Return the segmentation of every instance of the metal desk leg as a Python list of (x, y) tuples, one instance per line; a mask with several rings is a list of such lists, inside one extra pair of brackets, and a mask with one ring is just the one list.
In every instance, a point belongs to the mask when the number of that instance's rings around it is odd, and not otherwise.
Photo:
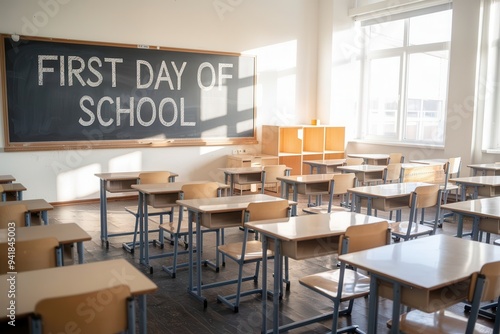
[(85, 263), (84, 262), (84, 253), (83, 242), (79, 241), (81, 242), (77, 242), (77, 246), (78, 260), (79, 264)]
[(262, 328), (261, 333), (267, 333), (267, 266), (268, 268), (267, 258), (268, 239), (263, 233), (262, 235), (262, 285), (262, 324)]
[(147, 333), (147, 322), (146, 295), (144, 294), (139, 296), (138, 295), (139, 311), (139, 332), (144, 334)]
[(372, 333), (376, 334), (377, 329), (378, 303), (378, 284), (377, 279), (373, 274), (370, 281), (370, 289), (369, 306), (368, 311), (369, 309), (368, 324), (368, 333)]
[(109, 244), (107, 240), (107, 208), (106, 187), (106, 181), (102, 179), (100, 181), (100, 216), (101, 238), (101, 243), (102, 241), (106, 242), (106, 248), (108, 248)]

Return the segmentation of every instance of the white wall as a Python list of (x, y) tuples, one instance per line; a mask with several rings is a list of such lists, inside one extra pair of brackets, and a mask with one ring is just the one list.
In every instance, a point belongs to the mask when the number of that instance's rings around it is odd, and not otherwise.
[[(156, 45), (168, 47), (249, 53), (257, 55), (257, 131), (264, 124), (295, 124), (308, 123), (316, 114), (318, 39), (318, 1), (288, 0), (185, 0), (181, 1), (171, 0), (84, 0), (24, 0), (20, 1), (0, 0), (0, 33), (118, 43)], [(236, 146), (222, 147), (189, 147), (167, 148), (78, 150), (35, 152), (0, 152), (0, 174), (11, 174), (29, 189), (25, 193), (25, 198), (44, 198), (50, 202), (59, 202), (98, 197), (98, 178), (93, 175), (99, 172), (167, 169), (180, 174), (178, 180), (223, 179), (217, 168), (225, 166), (225, 155), (230, 154)], [(251, 151), (260, 152), (260, 144), (250, 147), (241, 147)], [(3, 123), (0, 129), (0, 147), (4, 145)]]

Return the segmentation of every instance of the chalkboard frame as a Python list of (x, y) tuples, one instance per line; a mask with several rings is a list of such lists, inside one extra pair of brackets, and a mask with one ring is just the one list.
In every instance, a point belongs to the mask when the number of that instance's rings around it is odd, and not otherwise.
[[(238, 145), (248, 145), (257, 144), (255, 95), (256, 87), (256, 56), (237, 53), (224, 52), (152, 46), (78, 40), (25, 36), (21, 36), (19, 42), (13, 42), (10, 35), (0, 33), (0, 59), (2, 63), (0, 67), (2, 82), (3, 116), (4, 134), (4, 151), (41, 151), (75, 149), (99, 149), (122, 148), (140, 148), (186, 146), (215, 146)], [(252, 94), (251, 108), (253, 128), (249, 135), (228, 137), (171, 138), (165, 139), (148, 138), (101, 140), (95, 140), (91, 138), (87, 140), (67, 140), (47, 141), (11, 140), (10, 133), (10, 120), (8, 87), (6, 49), (5, 51), (6, 40), (10, 43), (29, 43), (33, 41), (68, 44), (73, 45), (108, 47), (114, 47), (128, 49), (163, 51), (174, 53), (188, 53), (194, 57), (208, 55), (250, 58), (253, 63)]]

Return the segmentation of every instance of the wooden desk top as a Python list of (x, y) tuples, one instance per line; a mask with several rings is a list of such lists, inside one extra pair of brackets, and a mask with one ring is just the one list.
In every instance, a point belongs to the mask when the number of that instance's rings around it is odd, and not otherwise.
[(500, 163), (485, 163), (483, 164), (470, 164), (466, 166), (473, 169), (477, 169), (494, 170), (500, 170)]
[(445, 235), (435, 235), (427, 237), (420, 238), (406, 242), (402, 242), (339, 256), (340, 260), (378, 275), (382, 277), (386, 277), (417, 288), (428, 290), (436, 289), (469, 279), (472, 273), (480, 271), (482, 265), (489, 262), (498, 261), (500, 257), (500, 247), (493, 245)]
[(348, 157), (359, 158), (377, 160), (382, 160), (387, 159), (389, 158), (389, 154), (347, 154)]
[(53, 209), (53, 206), (43, 199), (30, 199), (30, 200), (8, 201), (4, 202), (0, 202), (0, 206), (5, 206), (17, 204), (22, 204), (26, 205), (27, 209), (32, 212), (37, 212), (51, 210)]
[(0, 184), (0, 192), (12, 192), (25, 191), (28, 189), (20, 183), (3, 183), (5, 184)]
[(416, 187), (424, 185), (431, 185), (427, 183), (417, 182), (408, 182), (406, 183), (395, 183), (378, 185), (361, 187), (352, 188), (348, 189), (349, 192), (354, 194), (363, 196), (387, 198), (399, 197), (403, 195), (409, 195), (414, 191)]
[(500, 219), (500, 197), (490, 197), (478, 199), (456, 202), (454, 203), (442, 204), (440, 208), (444, 209), (459, 213), (470, 214), (483, 217), (496, 219)]
[[(67, 223), (63, 224), (57, 224), (23, 227), (16, 227), (15, 233), (16, 241), (34, 240), (49, 237), (54, 237), (58, 240), (60, 244), (71, 244), (76, 242), (89, 241), (91, 240), (91, 236), (78, 225), (75, 223)], [(0, 229), (0, 243), (7, 243), (7, 229)]]
[[(158, 172), (156, 171), (140, 171), (138, 172), (121, 172), (101, 173), (97, 173), (94, 175), (100, 178), (100, 179), (108, 181), (117, 180), (129, 180), (138, 179), (140, 174), (144, 172)], [(178, 174), (168, 171), (166, 172), (169, 172), (171, 177), (176, 177), (179, 175)]]
[(337, 166), (342, 165), (345, 161), (345, 159), (329, 159), (325, 160), (307, 160), (302, 162), (305, 164), (321, 166)]
[(16, 180), (12, 175), (0, 175), (0, 184), (9, 183), (10, 183)]
[(448, 181), (458, 183), (473, 185), (492, 186), (500, 186), (500, 176), (472, 176), (470, 177), (465, 177), (453, 178)]
[(219, 168), (219, 170), (220, 170), (227, 174), (239, 174), (256, 173), (260, 173), (264, 170), (263, 169), (262, 167), (233, 167), (231, 168)]
[[(279, 201), (283, 200), (282, 198), (263, 194), (256, 194), (252, 195), (248, 195), (234, 196), (198, 199), (178, 200), (177, 204), (196, 211), (208, 213), (211, 212), (227, 212), (241, 210), (245, 210), (250, 202), (258, 202)], [(290, 205), (296, 204), (297, 202), (289, 201)]]
[[(123, 258), (109, 261), (101, 261), (85, 264), (22, 272), (16, 273), (16, 292), (15, 296), (16, 304), (16, 317), (28, 315), (33, 312), (37, 302), (45, 298), (71, 295), (89, 292), (119, 284), (128, 284), (133, 295), (139, 295), (156, 292), (157, 285)], [(0, 275), (0, 291), (7, 292), (9, 288), (7, 279), (11, 275)], [(0, 299), (0, 308), (5, 311), (9, 305), (9, 299), (5, 296)], [(1, 312), (0, 317), (5, 319), (7, 312)]]
[(278, 180), (291, 183), (303, 183), (307, 184), (316, 183), (322, 183), (326, 181), (330, 181), (333, 177), (334, 173), (331, 173), (327, 174), (314, 174), (300, 175), (284, 176), (280, 176), (276, 178)]
[(387, 167), (384, 165), (354, 165), (350, 166), (339, 166), (338, 169), (340, 170), (354, 172), (382, 172)]
[[(158, 184), (140, 184), (132, 185), (131, 187), (143, 193), (148, 194), (154, 194), (171, 193), (180, 192), (183, 185), (188, 184), (199, 184), (211, 182), (212, 181), (188, 181), (184, 182), (174, 182)], [(230, 186), (224, 183), (217, 182), (219, 189), (228, 189)]]
[(315, 239), (330, 236), (336, 236), (344, 234), (346, 230), (349, 226), (380, 222), (389, 220), (352, 212), (336, 212), (332, 213), (296, 216), (285, 219), (264, 221), (245, 223), (248, 227), (266, 235), (285, 241), (299, 241)]

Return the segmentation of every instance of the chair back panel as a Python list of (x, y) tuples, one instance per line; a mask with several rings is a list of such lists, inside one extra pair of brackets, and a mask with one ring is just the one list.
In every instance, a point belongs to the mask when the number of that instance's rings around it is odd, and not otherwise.
[[(484, 276), (486, 280), (483, 290), (481, 301), (497, 300), (500, 295), (500, 261), (495, 262), (484, 264), (481, 269), (480, 274)], [(477, 273), (473, 275), (470, 285), (469, 296), (469, 300), (472, 301), (472, 300), (478, 275)]]
[(404, 158), (402, 153), (390, 153), (389, 156), (388, 164), (393, 164), (402, 163), (404, 159)]
[(285, 165), (267, 165), (263, 166), (263, 169), (266, 173), (266, 183), (269, 182), (269, 183), (278, 182), (277, 177), (281, 177), (285, 175), (285, 172), (288, 167)]
[(426, 208), (434, 206), (438, 204), (439, 193), (440, 189), (439, 185), (435, 184), (436, 185), (422, 186), (416, 187), (414, 192), (411, 194), (409, 206), (412, 206), (413, 197), (416, 193), (417, 198), (416, 199), (415, 208), (417, 209)]
[(355, 173), (345, 173), (343, 174), (336, 174), (333, 176), (334, 184), (333, 194), (335, 195), (339, 195), (346, 194), (348, 189), (353, 188), (356, 186), (356, 178)]
[(454, 177), (458, 177), (460, 172), (461, 166), (461, 157), (457, 157), (453, 158), (449, 158), (448, 164), (449, 163), (448, 171), (448, 175), (453, 175)]
[(159, 172), (143, 172), (139, 174), (139, 179), (141, 184), (154, 184), (165, 183), (169, 183), (170, 172), (161, 171), (157, 171)]
[[(41, 318), (43, 333), (65, 333), (68, 329), (68, 324), (72, 324), (76, 328), (83, 333), (110, 334), (124, 332), (128, 329), (127, 306), (127, 299), (131, 296), (130, 289), (127, 285), (120, 285), (104, 289), (87, 293), (62, 297), (57, 297), (46, 299), (39, 301), (35, 307), (35, 314)], [(95, 305), (89, 305), (89, 301), (93, 301)], [(74, 284), (71, 281), (67, 284)]]
[(375, 223), (359, 225), (349, 226), (346, 230), (345, 234), (340, 238), (340, 245), (343, 245), (343, 239), (348, 237), (348, 250), (342, 249), (340, 250), (340, 254), (342, 254), (360, 251), (386, 245), (390, 243), (390, 231), (388, 221), (383, 221)]
[(357, 165), (361, 165), (364, 164), (364, 159), (362, 158), (348, 158), (350, 157), (346, 158), (344, 165), (349, 166)]
[(397, 182), (399, 183), (401, 179), (401, 175), (402, 165), (401, 163), (391, 163), (386, 167), (384, 177), (384, 183)]
[(8, 223), (14, 221), (17, 227), (26, 226), (26, 215), (28, 211), (27, 207), (23, 204), (8, 204), (10, 205), (0, 206), (0, 228), (4, 229), (8, 228)]
[(270, 202), (253, 202), (248, 204), (245, 214), (245, 221), (255, 221), (271, 219), (285, 218), (290, 215), (290, 208), (287, 200), (283, 200)]
[(184, 184), (181, 188), (183, 195), (183, 199), (191, 199), (212, 198), (218, 196), (218, 192), (219, 186), (217, 182), (208, 182), (204, 183), (198, 183)]
[[(56, 250), (59, 246), (59, 243), (57, 239), (52, 237), (51, 237), (32, 240), (20, 241), (16, 241), (16, 252), (15, 267), (17, 272), (27, 271), (41, 269), (56, 267), (57, 265), (57, 259)], [(5, 274), (10, 271), (8, 268), (7, 261), (0, 261), (0, 274)], [(0, 243), (0, 254), (7, 254), (8, 247), (8, 243)]]

